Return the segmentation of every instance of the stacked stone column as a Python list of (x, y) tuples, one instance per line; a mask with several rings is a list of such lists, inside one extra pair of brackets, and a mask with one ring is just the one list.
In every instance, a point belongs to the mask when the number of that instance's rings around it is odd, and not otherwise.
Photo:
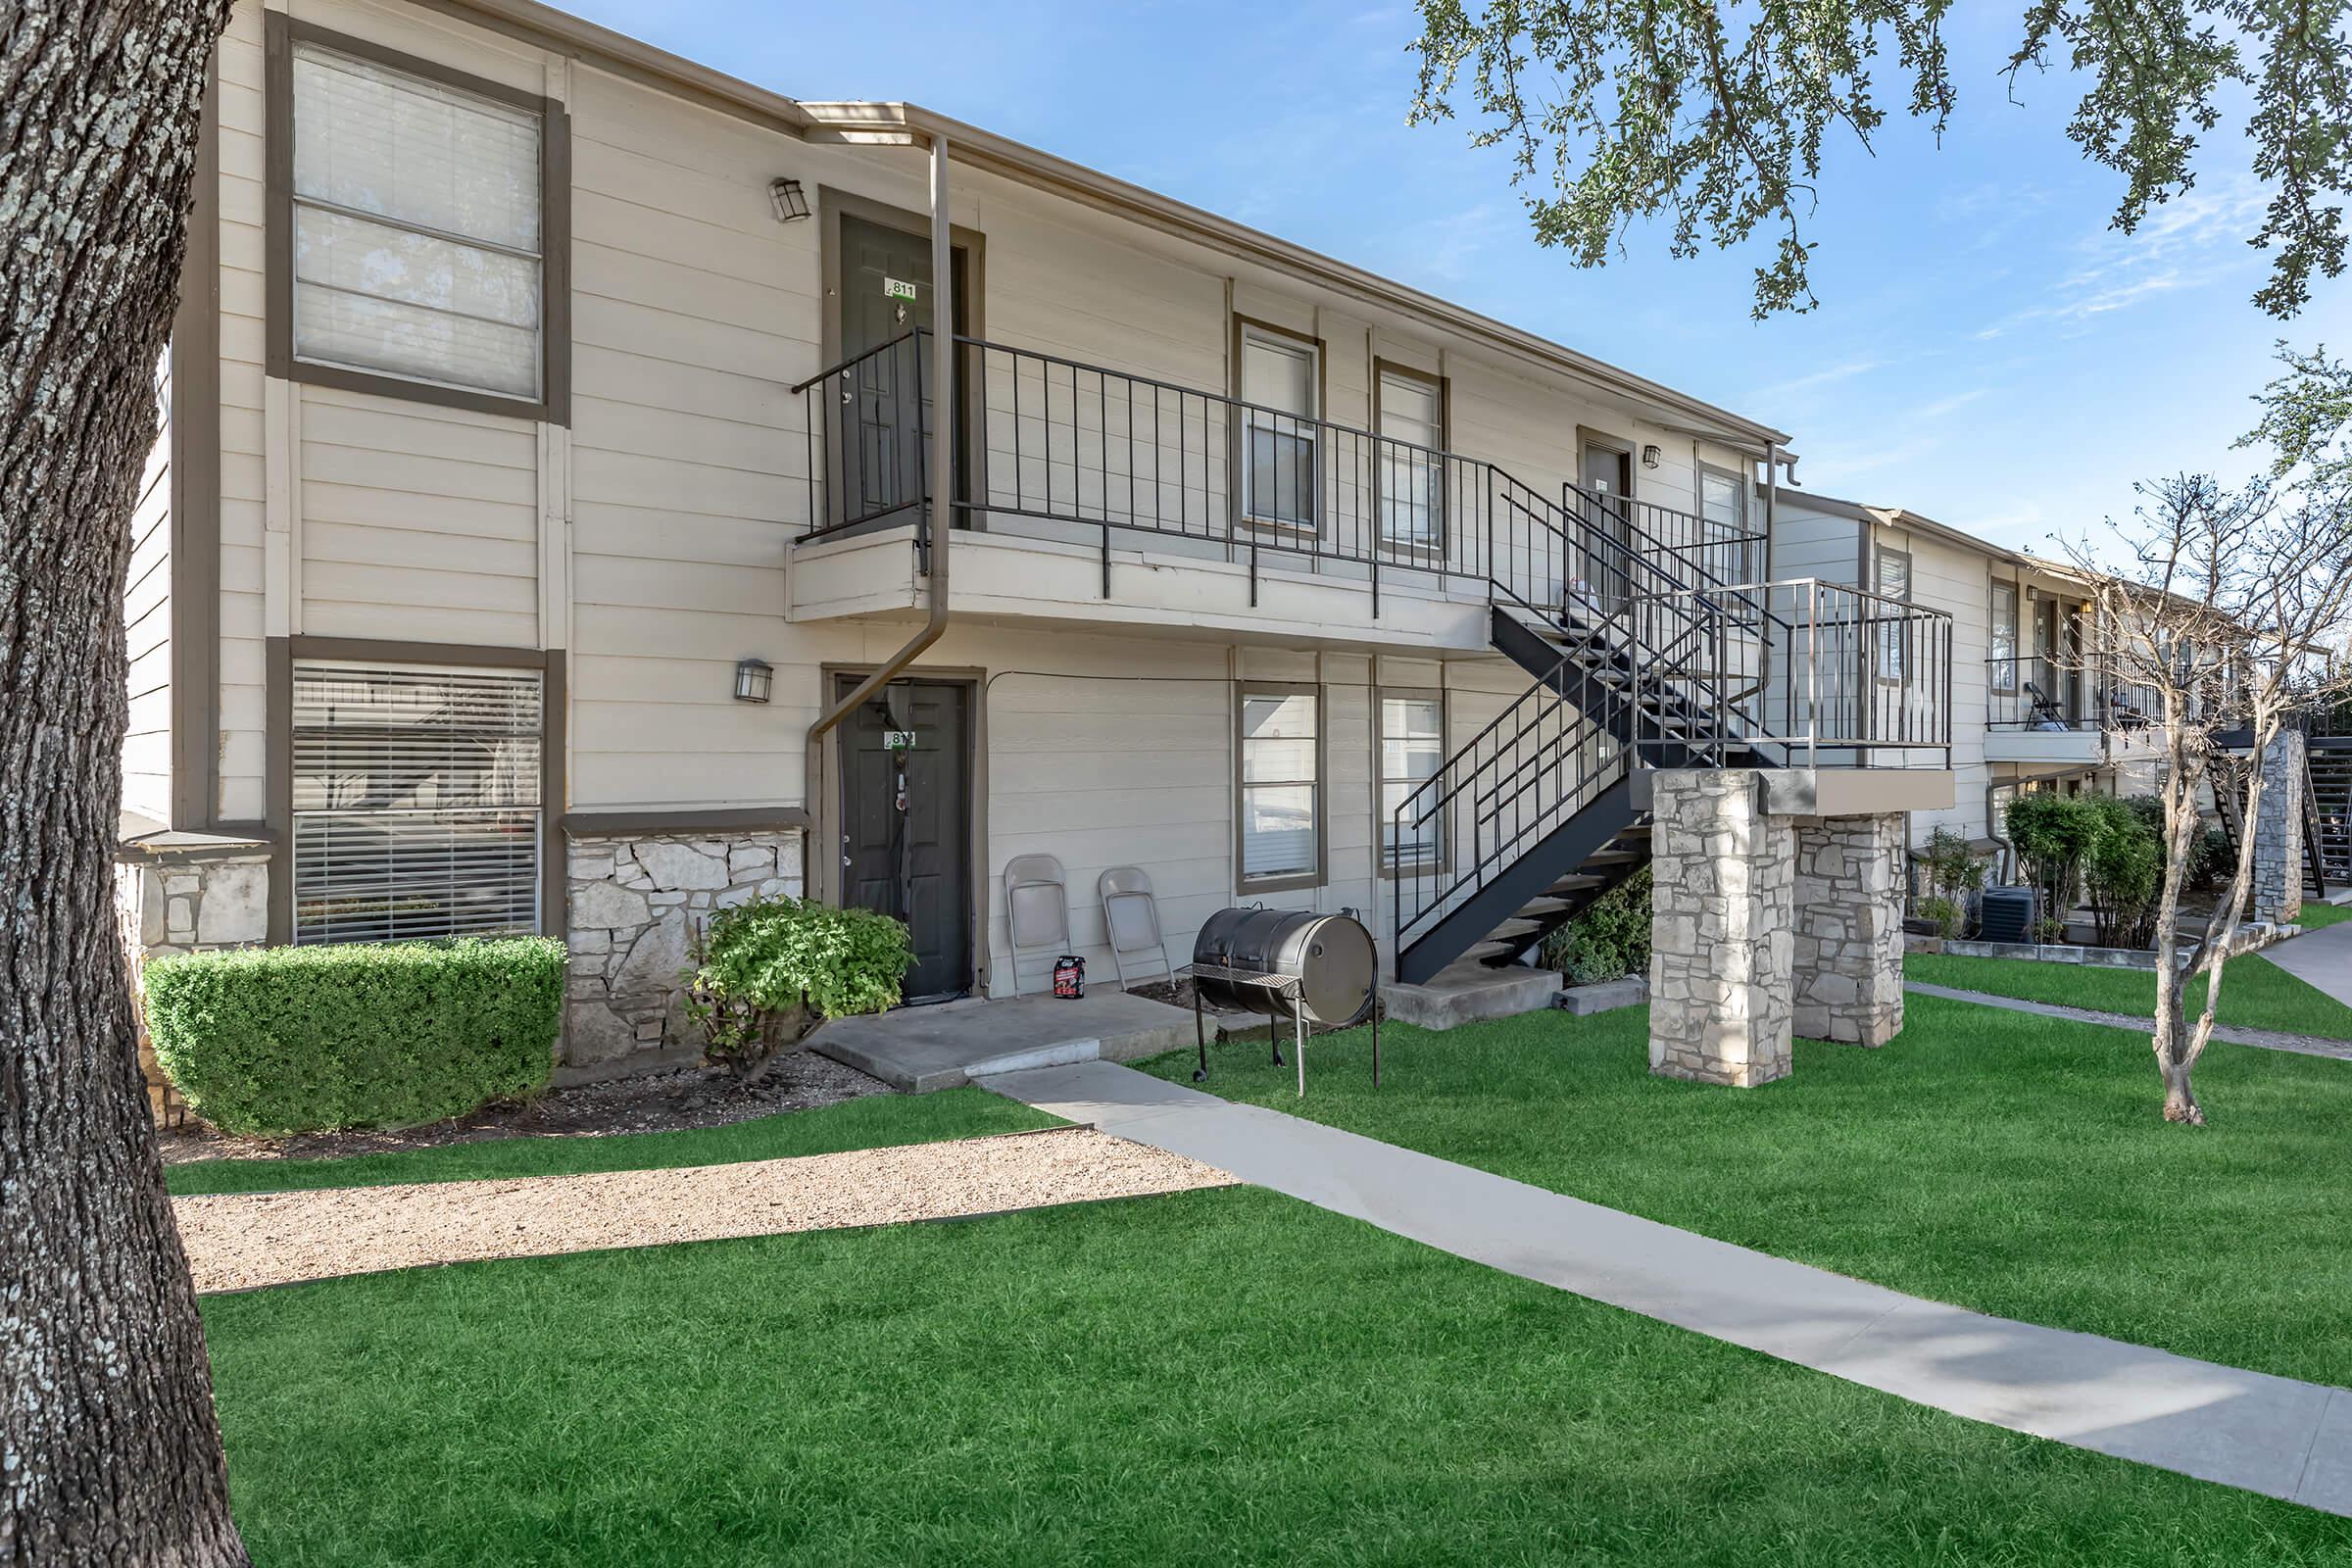
[(1755, 1087), (1788, 1075), (1794, 1036), (1882, 1046), (1902, 1028), (1901, 859), (1906, 836), (1903, 813), (1803, 819), (1770, 812), (1761, 775), (1751, 770), (1667, 770), (1654, 776), (1652, 843), (1651, 1068), (1656, 1074), (1735, 1087)]
[(2261, 760), (2263, 786), (2255, 829), (2249, 914), (2253, 919), (2286, 923), (2299, 918), (2304, 895), (2304, 787), (2306, 775), (2306, 739), (2300, 730), (2285, 730), (2265, 749)]
[(1794, 828), (1766, 812), (1761, 779), (1753, 770), (1675, 770), (1658, 773), (1653, 799), (1652, 858), (1653, 901), (1650, 1060), (1653, 1073), (1735, 1087), (1756, 1087), (1790, 1071)]
[(1799, 1037), (1879, 1047), (1900, 1032), (1904, 1018), (1901, 918), (1906, 819), (1902, 812), (1814, 819), (1796, 827), (1796, 844), (1793, 1032)]

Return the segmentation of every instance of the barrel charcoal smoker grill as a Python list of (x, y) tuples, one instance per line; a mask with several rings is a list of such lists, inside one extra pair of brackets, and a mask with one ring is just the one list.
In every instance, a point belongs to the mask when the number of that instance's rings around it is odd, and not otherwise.
[(1310, 1022), (1338, 1029), (1371, 1017), (1373, 1085), (1380, 1083), (1380, 1033), (1377, 950), (1369, 931), (1349, 914), (1330, 915), (1250, 907), (1229, 907), (1211, 916), (1200, 929), (1186, 975), (1193, 979), (1198, 1055), (1196, 1083), (1208, 1076), (1203, 1004), (1267, 1015), (1273, 1063), (1280, 1065), (1279, 1033), (1284, 1020), (1293, 1026), (1298, 1095), (1305, 1090), (1304, 1049)]

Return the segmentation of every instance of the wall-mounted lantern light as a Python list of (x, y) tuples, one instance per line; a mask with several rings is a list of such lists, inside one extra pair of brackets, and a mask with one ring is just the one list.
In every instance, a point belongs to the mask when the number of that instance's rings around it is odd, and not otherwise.
[(797, 178), (780, 177), (770, 181), (769, 192), (775, 216), (779, 222), (790, 223), (809, 217), (810, 213), (802, 184)]
[(1653, 469), (1658, 467), (1662, 459), (1662, 453), (1660, 447), (1654, 444), (1647, 444), (1642, 448), (1641, 461), (1643, 467)]
[(736, 700), (749, 703), (765, 704), (769, 701), (772, 682), (772, 665), (756, 658), (745, 658), (736, 665), (734, 695)]

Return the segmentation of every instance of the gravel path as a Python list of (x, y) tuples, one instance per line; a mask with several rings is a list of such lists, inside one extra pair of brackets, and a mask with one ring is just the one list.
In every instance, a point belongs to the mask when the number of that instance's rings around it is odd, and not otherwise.
[[(2154, 1024), (2153, 1018), (2012, 998), (1920, 982), (1907, 982), (1905, 989), (1918, 994), (2086, 1023), (2130, 1029), (2150, 1030)], [(2229, 1043), (2284, 1052), (2352, 1060), (2352, 1042), (2242, 1027), (2217, 1024), (2213, 1038)]]
[(174, 1212), (199, 1293), (237, 1290), (426, 1264), (658, 1245), (929, 1219), (1228, 1185), (1234, 1178), (1205, 1164), (1095, 1131), (1074, 1128), (904, 1147), (710, 1166), (530, 1178), (173, 1199)]

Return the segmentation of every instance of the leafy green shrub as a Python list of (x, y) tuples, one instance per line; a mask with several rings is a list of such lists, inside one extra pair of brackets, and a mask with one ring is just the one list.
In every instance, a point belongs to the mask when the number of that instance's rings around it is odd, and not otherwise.
[(912, 953), (906, 926), (892, 917), (864, 909), (832, 907), (810, 901), (782, 897), (758, 900), (717, 912), (700, 941), (696, 966), (685, 975), (688, 1013), (705, 1031), (707, 1060), (745, 1074), (782, 1047), (797, 1042), (817, 1018), (882, 1011), (899, 1003)]
[(1652, 906), (1651, 869), (1645, 864), (1546, 937), (1541, 960), (1575, 985), (1596, 984), (1628, 975), (1645, 975), (1649, 967)]
[(2093, 911), (2097, 942), (2103, 946), (2143, 947), (2153, 944), (2154, 906), (2162, 875), (2164, 853), (2160, 831), (2150, 826), (2144, 812), (2124, 802), (2103, 797), (2083, 797), (2082, 801), (2099, 826), (2082, 859), (2082, 885)]
[(491, 1100), (532, 1094), (546, 1085), (560, 1025), (565, 967), (564, 946), (548, 938), (271, 948), (163, 957), (146, 964), (142, 986), (158, 1062), (200, 1116), (227, 1131), (245, 1134), (416, 1125), (465, 1113)]
[(1916, 902), (1915, 914), (1936, 924), (1937, 936), (1949, 940), (1960, 937), (1965, 929), (1966, 919), (1965, 906), (1953, 898), (1937, 894), (1921, 898)]
[(1919, 858), (1928, 879), (1929, 893), (1916, 901), (1913, 913), (1936, 923), (1939, 935), (1948, 940), (1964, 935), (1967, 922), (1967, 895), (1984, 888), (1989, 867), (1965, 837), (1941, 825), (1934, 830)]
[(2095, 798), (2037, 791), (2019, 795), (2008, 806), (2006, 820), (2009, 838), (2028, 866), (2029, 875), (2042, 892), (2047, 918), (2060, 920), (2077, 900), (2081, 860), (2102, 829), (2103, 817), (2089, 803)]

